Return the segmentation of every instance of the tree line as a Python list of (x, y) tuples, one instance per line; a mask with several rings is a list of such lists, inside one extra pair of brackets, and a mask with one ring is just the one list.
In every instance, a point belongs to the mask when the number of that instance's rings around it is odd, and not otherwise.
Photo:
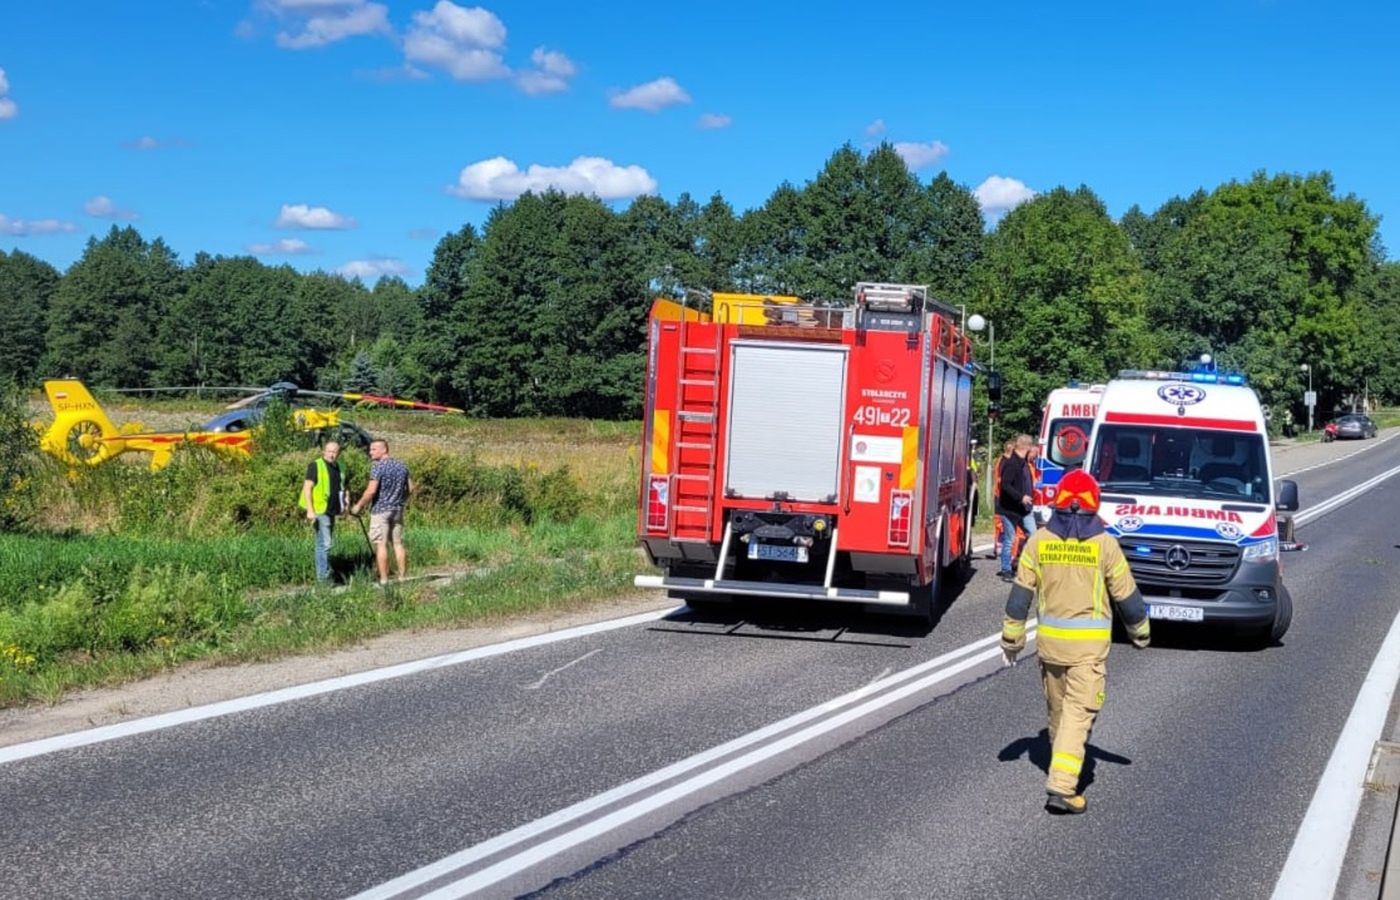
[(66, 273), (20, 251), (0, 254), (0, 377), (28, 384), (46, 376), (74, 375), (99, 386), (262, 385), (281, 380), (328, 389), (376, 390), (463, 406), (476, 416), (637, 417), (641, 411), (646, 312), (653, 296), (703, 296), (704, 290), (786, 294), (841, 301), (861, 279), (927, 283), (943, 301), (983, 315), (994, 324), (997, 368), (1005, 374), (1004, 422), (1029, 431), (1047, 391), (1072, 379), (1101, 382), (1121, 368), (1175, 368), (1207, 351), (1224, 367), (1247, 372), (1266, 404), (1302, 418), (1308, 364), (1323, 414), (1365, 395), (1386, 403), (1400, 400), (1400, 263), (1386, 262), (1374, 214), (1355, 195), (1340, 196), (1329, 174), (1264, 174), (1168, 200), (1151, 214), (1135, 206), (1115, 222), (1090, 187), (1056, 188), (1013, 209), (988, 231), (973, 193), (943, 173), (924, 184), (887, 144), (864, 154), (847, 144), (801, 187), (785, 182), (761, 206), (740, 214), (718, 193), (705, 202), (643, 195), (621, 210), (591, 198), (545, 191), (494, 208), (479, 231), (470, 224), (440, 239), (421, 288), (387, 277), (371, 287), (340, 276), (203, 253), (184, 264), (164, 241), (121, 226), (90, 242)]

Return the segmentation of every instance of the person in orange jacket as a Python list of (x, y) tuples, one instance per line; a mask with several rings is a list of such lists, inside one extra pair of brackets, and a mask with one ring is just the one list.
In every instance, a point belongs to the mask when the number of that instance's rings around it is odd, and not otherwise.
[(1007, 665), (1013, 665), (1026, 644), (1026, 620), (1034, 602), (1037, 613), (1036, 650), (1040, 664), (1052, 753), (1046, 784), (1048, 811), (1059, 814), (1081, 814), (1088, 808), (1079, 784), (1089, 734), (1105, 698), (1106, 669), (1114, 612), (1120, 617), (1134, 646), (1144, 648), (1150, 644), (1150, 625), (1145, 604), (1117, 541), (1106, 532), (1097, 514), (1101, 496), (1097, 482), (1081, 469), (1067, 473), (1057, 486), (1051, 518), (1045, 527), (1034, 531), (1022, 553), (1007, 603), (1000, 642)]
[(992, 488), (989, 500), (993, 507), (994, 541), (993, 559), (999, 559), (1001, 554), (1001, 545), (1004, 527), (1001, 516), (996, 512), (996, 504), (1001, 488), (1001, 470), (1003, 462), (1013, 454), (1015, 446), (1015, 438), (1005, 440), (1002, 454), (993, 462), (992, 475)]

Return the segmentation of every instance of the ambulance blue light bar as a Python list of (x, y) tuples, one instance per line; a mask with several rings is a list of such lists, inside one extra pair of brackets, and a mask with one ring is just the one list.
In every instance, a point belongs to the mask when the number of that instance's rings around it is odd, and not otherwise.
[(1136, 379), (1166, 381), (1179, 381), (1214, 384), (1243, 385), (1247, 383), (1246, 377), (1240, 373), (1192, 372), (1174, 372), (1150, 370), (1121, 370), (1118, 377), (1122, 379)]

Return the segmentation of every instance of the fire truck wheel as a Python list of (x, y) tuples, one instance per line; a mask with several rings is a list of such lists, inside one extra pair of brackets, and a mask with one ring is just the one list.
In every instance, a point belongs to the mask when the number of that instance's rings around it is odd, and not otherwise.
[(725, 611), (732, 608), (732, 602), (727, 599), (722, 599), (712, 595), (697, 594), (685, 592), (673, 591), (668, 594), (668, 598), (674, 601), (685, 603), (691, 611), (702, 615)]
[(909, 590), (911, 602), (909, 615), (918, 622), (924, 625), (932, 625), (937, 611), (937, 580), (927, 585), (910, 585)]

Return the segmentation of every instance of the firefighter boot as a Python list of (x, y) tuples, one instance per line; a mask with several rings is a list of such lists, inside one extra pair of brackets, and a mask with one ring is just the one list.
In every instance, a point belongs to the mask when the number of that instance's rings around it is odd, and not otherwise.
[(1045, 806), (1048, 812), (1059, 815), (1075, 815), (1084, 813), (1087, 808), (1087, 799), (1079, 794), (1068, 796), (1049, 792)]

